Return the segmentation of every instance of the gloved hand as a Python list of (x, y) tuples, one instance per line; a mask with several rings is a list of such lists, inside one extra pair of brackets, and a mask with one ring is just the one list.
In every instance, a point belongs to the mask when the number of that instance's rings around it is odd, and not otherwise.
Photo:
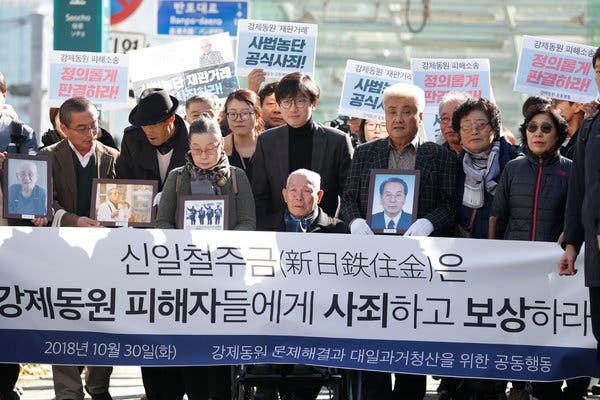
[(420, 218), (415, 221), (406, 231), (403, 236), (429, 236), (433, 232), (434, 228), (432, 224), (428, 219), (424, 218)]
[(351, 222), (350, 226), (350, 230), (351, 234), (354, 234), (369, 235), (374, 233), (367, 223), (365, 219), (360, 218), (356, 218)]

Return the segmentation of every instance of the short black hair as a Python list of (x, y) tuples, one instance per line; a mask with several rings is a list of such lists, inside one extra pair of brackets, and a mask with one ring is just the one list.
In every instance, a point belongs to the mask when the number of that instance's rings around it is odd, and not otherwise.
[(535, 96), (529, 96), (525, 101), (522, 106), (522, 114), (524, 118), (529, 113), (532, 108), (538, 108), (541, 106), (549, 105), (553, 102), (549, 97)]
[(279, 82), (273, 82), (266, 84), (264, 87), (259, 90), (258, 94), (260, 101), (260, 105), (262, 106), (265, 99), (267, 97), (270, 95), (275, 93), (275, 90)]
[(460, 138), (460, 124), (462, 119), (471, 112), (477, 110), (482, 112), (487, 115), (491, 129), (495, 134), (494, 141), (500, 138), (501, 125), (500, 110), (495, 104), (488, 100), (483, 98), (477, 99), (468, 99), (457, 108), (453, 115), (452, 122), (453, 130), (458, 133)]
[(523, 149), (529, 152), (528, 142), (527, 141), (527, 125), (537, 114), (546, 114), (551, 118), (556, 129), (558, 139), (555, 146), (555, 150), (558, 150), (567, 137), (568, 131), (568, 124), (557, 109), (549, 105), (540, 105), (536, 107), (531, 107), (519, 129), (522, 139), (522, 145)]
[(398, 177), (390, 177), (382, 182), (379, 187), (379, 190), (381, 197), (383, 194), (385, 186), (389, 183), (400, 183), (403, 187), (404, 191), (404, 195), (407, 196), (408, 194), (408, 186), (406, 182), (402, 179)]
[(284, 98), (295, 97), (301, 94), (305, 95), (309, 99), (311, 103), (319, 99), (320, 94), (320, 90), (316, 83), (311, 78), (309, 75), (298, 72), (294, 72), (286, 75), (280, 80), (275, 90), (276, 101), (280, 103)]

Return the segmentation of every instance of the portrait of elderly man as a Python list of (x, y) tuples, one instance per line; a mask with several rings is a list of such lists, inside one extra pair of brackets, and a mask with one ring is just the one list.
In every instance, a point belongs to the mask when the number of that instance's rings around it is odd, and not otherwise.
[(99, 221), (119, 221), (119, 202), (120, 194), (118, 189), (115, 186), (107, 188), (107, 199), (98, 206), (97, 217), (96, 219)]
[(201, 41), (201, 47), (203, 53), (200, 57), (199, 66), (202, 67), (221, 64), (225, 62), (225, 61), (220, 51), (216, 50), (212, 50), (212, 43), (210, 39), (206, 38)]
[(29, 161), (22, 161), (17, 165), (16, 176), (18, 183), (10, 185), (8, 193), (8, 214), (33, 215), (43, 216), (47, 214), (47, 190), (37, 184), (38, 174), (36, 163)]
[(401, 177), (390, 177), (382, 182), (379, 186), (380, 203), (384, 211), (373, 214), (371, 221), (371, 229), (399, 230), (404, 231), (412, 224), (412, 214), (408, 213), (403, 210), (409, 190), (406, 182)]

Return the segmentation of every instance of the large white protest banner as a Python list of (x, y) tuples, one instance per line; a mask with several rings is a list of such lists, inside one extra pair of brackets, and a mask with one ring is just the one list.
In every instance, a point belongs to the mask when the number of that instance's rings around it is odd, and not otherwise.
[(347, 60), (342, 95), (340, 99), (339, 114), (353, 117), (383, 121), (385, 120), (385, 114), (383, 108), (383, 91), (389, 86), (401, 82), (412, 83), (412, 74), (410, 70), (391, 67), (358, 61), (352, 60)]
[(161, 87), (182, 102), (193, 96), (202, 92), (212, 93), (221, 98), (227, 97), (229, 93), (239, 87), (235, 71), (233, 52), (231, 41), (227, 32), (215, 35), (180, 41), (129, 52), (131, 69), (130, 77), (135, 95), (139, 96), (144, 89), (154, 87)]
[(598, 96), (598, 91), (594, 81), (595, 72), (591, 61), (597, 47), (525, 35), (522, 39), (521, 50), (515, 79), (514, 90), (519, 92), (565, 100), (581, 102), (589, 102), (595, 100)]
[(318, 25), (314, 24), (240, 19), (238, 23), (237, 50), (237, 61), (236, 68), (238, 76), (247, 76), (252, 69), (263, 69), (268, 76), (281, 77), (289, 73), (299, 71), (314, 76)]
[(561, 252), (557, 244), (462, 239), (251, 232), (210, 232), (175, 230), (55, 228), (4, 228), (0, 228), (0, 340), (8, 344), (0, 354), (0, 362), (35, 362), (82, 365), (185, 365), (261, 363), (297, 363), (425, 374), (545, 381), (577, 376), (597, 376), (594, 339), (591, 332), (589, 304), (581, 273), (573, 277), (559, 277), (554, 269)]
[(58, 107), (67, 99), (73, 97), (86, 97), (100, 109), (115, 109), (127, 107), (128, 91), (128, 56), (124, 54), (101, 53), (74, 51), (50, 51), (50, 69), (49, 106)]

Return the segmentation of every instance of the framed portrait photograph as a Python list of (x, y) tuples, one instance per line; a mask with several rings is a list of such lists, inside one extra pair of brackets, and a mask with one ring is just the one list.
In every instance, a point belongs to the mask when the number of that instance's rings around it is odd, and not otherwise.
[(177, 229), (183, 229), (221, 230), (225, 230), (228, 225), (228, 200), (227, 196), (211, 196), (196, 195), (192, 196), (180, 196), (178, 201), (177, 220)]
[(153, 200), (157, 193), (158, 186), (158, 182), (154, 180), (99, 179), (93, 179), (92, 190), (92, 194), (90, 214), (91, 218), (100, 222), (103, 226), (112, 227), (130, 226), (137, 227), (153, 227), (155, 215), (153, 205)]
[(416, 219), (418, 203), (420, 171), (416, 170), (383, 170), (371, 170), (369, 195), (367, 213), (367, 222), (374, 233), (397, 234), (403, 234)]
[(30, 219), (37, 217), (52, 218), (52, 181), (51, 177), (52, 165), (51, 157), (46, 155), (36, 155), (8, 154), (4, 164), (3, 185), (3, 214), (5, 218)]

